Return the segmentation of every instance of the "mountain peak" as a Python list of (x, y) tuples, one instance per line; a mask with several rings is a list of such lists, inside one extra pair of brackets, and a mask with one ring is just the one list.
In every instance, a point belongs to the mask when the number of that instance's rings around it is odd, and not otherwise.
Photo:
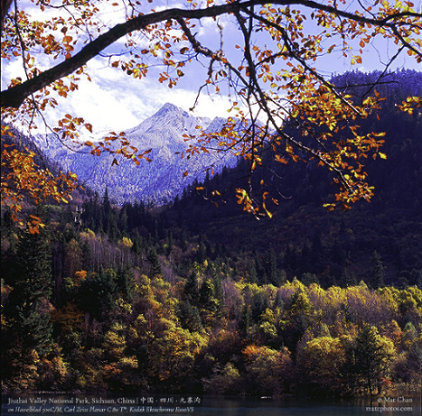
[[(80, 180), (101, 193), (108, 186), (110, 197), (120, 202), (142, 200), (162, 204), (171, 201), (176, 195), (180, 195), (185, 187), (189, 185), (196, 179), (200, 181), (205, 178), (205, 170), (210, 166), (215, 166), (217, 171), (221, 170), (224, 165), (232, 166), (235, 162), (235, 158), (229, 153), (223, 157), (219, 154), (213, 152), (200, 154), (190, 160), (180, 157), (181, 153), (187, 150), (188, 144), (185, 140), (185, 135), (196, 135), (199, 123), (204, 129), (211, 122), (209, 119), (199, 118), (170, 103), (166, 103), (153, 115), (149, 117), (137, 126), (125, 132), (132, 145), (137, 147), (140, 151), (151, 149), (150, 157), (151, 163), (141, 163), (139, 167), (130, 161), (119, 158), (119, 166), (112, 166), (115, 155), (103, 153), (100, 158), (93, 158), (88, 154), (67, 151), (67, 149), (60, 146), (53, 148), (46, 143), (44, 147), (49, 151), (48, 155), (55, 160), (59, 160), (64, 169), (77, 173)], [(183, 173), (189, 170), (189, 176), (185, 177)]]
[(161, 108), (161, 110), (180, 110), (180, 108), (175, 105), (171, 103), (165, 103)]
[(158, 116), (162, 116), (167, 113), (184, 113), (186, 112), (182, 109), (171, 103), (166, 103), (159, 109), (155, 115)]

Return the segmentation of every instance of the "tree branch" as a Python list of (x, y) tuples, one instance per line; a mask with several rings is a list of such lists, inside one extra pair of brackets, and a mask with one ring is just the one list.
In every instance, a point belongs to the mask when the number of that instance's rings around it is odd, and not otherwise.
[(152, 24), (170, 20), (210, 17), (228, 13), (239, 7), (238, 5), (228, 4), (227, 5), (217, 6), (206, 9), (191, 10), (171, 9), (140, 16), (136, 18), (117, 25), (91, 42), (72, 57), (64, 61), (52, 68), (27, 81), (1, 92), (0, 97), (0, 101), (1, 107), (11, 107), (18, 108), (29, 95), (47, 86), (56, 80), (69, 75), (84, 65), (106, 48), (122, 37), (136, 30), (141, 30)]
[[(241, 10), (246, 11), (248, 7), (256, 5), (274, 4), (281, 5), (294, 5), (321, 10), (358, 22), (372, 25), (389, 27), (405, 46), (420, 55), (422, 54), (404, 40), (391, 20), (406, 17), (422, 17), (420, 13), (401, 12), (381, 19), (371, 18), (341, 10), (333, 6), (326, 5), (310, 0), (259, 0), (251, 0), (243, 2), (239, 1), (231, 3), (201, 9), (185, 10), (175, 8), (140, 16), (117, 25), (91, 42), (72, 57), (49, 69), (29, 80), (5, 90), (0, 93), (0, 107), (11, 107), (18, 108), (27, 97), (55, 81), (72, 73), (84, 65), (102, 51), (120, 38), (134, 31), (144, 29), (150, 25), (170, 20), (191, 19), (200, 19), (206, 17), (215, 17), (225, 14), (236, 13)], [(2, 7), (1, 12), (2, 25), (12, 0), (1, 0)]]

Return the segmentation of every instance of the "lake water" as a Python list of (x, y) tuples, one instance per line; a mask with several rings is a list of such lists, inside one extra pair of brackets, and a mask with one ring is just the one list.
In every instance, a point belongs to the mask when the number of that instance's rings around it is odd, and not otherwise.
[[(357, 400), (349, 402), (327, 403), (318, 402), (309, 403), (305, 403), (298, 401), (293, 401), (285, 402), (281, 401), (221, 400), (205, 399), (201, 407), (196, 409), (193, 414), (199, 416), (300, 416), (352, 416), (376, 414), (391, 415), (413, 415), (421, 416), (421, 404), (420, 397), (400, 397), (394, 398), (389, 398), (380, 401), (374, 400)], [(398, 401), (399, 398), (403, 400)]]
[(357, 399), (352, 401), (312, 402), (307, 402), (296, 400), (282, 401), (270, 400), (230, 399), (218, 397), (183, 397), (179, 396), (149, 397), (120, 397), (73, 395), (64, 395), (35, 394), (9, 397), (2, 395), (2, 410), (1, 415), (17, 416), (28, 415), (32, 416), (51, 415), (74, 415), (78, 416), (93, 415), (118, 416), (140, 415), (159, 416), (167, 415), (190, 416), (341, 416), (379, 415), (399, 416), (421, 416), (421, 401), (420, 394), (404, 395), (398, 395), (381, 399)]

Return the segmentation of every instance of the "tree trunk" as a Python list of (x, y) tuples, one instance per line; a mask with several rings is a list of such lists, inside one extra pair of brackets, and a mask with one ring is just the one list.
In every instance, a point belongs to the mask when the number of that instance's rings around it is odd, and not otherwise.
[(4, 20), (7, 14), (12, 3), (12, 0), (1, 0), (1, 18), (0, 27), (2, 31), (3, 29)]

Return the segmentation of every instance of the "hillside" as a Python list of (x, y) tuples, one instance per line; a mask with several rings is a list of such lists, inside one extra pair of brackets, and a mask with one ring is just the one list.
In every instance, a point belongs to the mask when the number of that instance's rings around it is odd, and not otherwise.
[[(266, 153), (264, 165), (253, 178), (253, 187), (257, 195), (264, 190), (258, 185), (262, 178), (266, 184), (272, 184), (264, 189), (279, 199), (279, 206), (273, 206), (273, 219), (262, 218), (258, 221), (244, 213), (235, 202), (235, 187), (246, 186), (249, 166), (244, 161), (237, 167), (223, 172), (204, 184), (205, 190), (197, 192), (193, 187), (162, 214), (171, 226), (186, 228), (215, 244), (224, 244), (231, 256), (241, 253), (258, 258), (254, 262), (262, 263), (270, 251), (275, 252), (277, 269), (289, 277), (316, 274), (322, 284), (353, 282), (371, 274), (374, 267), (374, 257), (380, 257), (384, 268), (386, 282), (393, 284), (420, 283), (422, 270), (422, 146), (422, 118), (420, 110), (411, 116), (397, 110), (396, 105), (408, 95), (421, 95), (422, 73), (405, 71), (386, 78), (379, 92), (387, 97), (380, 112), (380, 120), (373, 116), (361, 123), (362, 130), (369, 129), (386, 132), (386, 142), (382, 151), (387, 154), (387, 159), (368, 160), (366, 167), (370, 183), (375, 186), (375, 196), (370, 203), (359, 203), (348, 212), (328, 212), (321, 206), (332, 198), (329, 174), (322, 169), (300, 163), (284, 166), (271, 160), (271, 153)], [(361, 90), (367, 90), (378, 74), (351, 73), (334, 80), (340, 85), (351, 83), (362, 85)], [(219, 190), (223, 197), (210, 197), (214, 189)], [(294, 128), (287, 125), (290, 133), (294, 135)]]
[[(287, 197), (274, 212), (273, 220), (257, 220), (243, 213), (234, 200), (233, 188), (246, 181), (247, 163), (205, 180), (203, 191), (196, 192), (197, 182), (170, 206), (150, 209), (142, 202), (113, 205), (107, 191), (100, 197), (96, 192), (78, 205), (46, 204), (36, 211), (47, 225), (34, 235), (14, 224), (5, 212), (1, 222), (2, 392), (20, 394), (24, 391), (51, 391), (100, 395), (136, 396), (225, 394), (244, 397), (311, 398), (357, 397), (366, 394), (398, 395), (398, 385), (407, 392), (420, 391), (421, 344), (419, 335), (422, 316), (421, 267), (421, 125), (420, 112), (409, 116), (396, 112), (391, 98), (385, 104), (380, 120), (372, 119), (367, 123), (380, 124), (387, 132), (386, 152), (389, 159), (372, 161), (367, 165), (378, 191), (373, 203), (359, 205), (349, 212), (326, 212), (321, 205), (330, 195), (329, 179), (323, 170), (298, 164), (282, 167), (272, 164), (268, 153), (267, 169), (260, 169), (252, 187), (258, 191), (260, 178), (273, 185), (267, 191), (282, 192)], [(407, 85), (421, 74), (403, 73), (398, 76)], [(220, 188), (222, 196), (211, 202), (211, 191)]]

